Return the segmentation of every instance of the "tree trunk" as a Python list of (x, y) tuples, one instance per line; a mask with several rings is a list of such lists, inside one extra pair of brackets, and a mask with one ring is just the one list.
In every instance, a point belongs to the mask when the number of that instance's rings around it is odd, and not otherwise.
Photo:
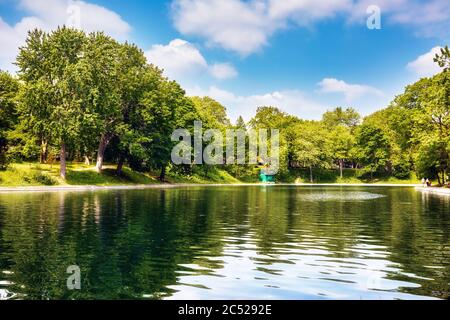
[(121, 174), (122, 176), (123, 170), (123, 166), (125, 161), (125, 157), (121, 155), (119, 159), (118, 165), (116, 170), (116, 174), (120, 176)]
[(42, 164), (47, 163), (48, 153), (48, 140), (47, 142), (44, 138), (41, 142), (41, 146), (40, 163)]
[(313, 183), (314, 183), (313, 174), (313, 169), (311, 165), (310, 168), (310, 182)]
[(66, 146), (64, 142), (62, 144), (61, 142), (60, 159), (60, 175), (62, 179), (66, 180)]
[(85, 160), (85, 165), (91, 166), (90, 165), (90, 160), (88, 156), (84, 156)]
[(166, 166), (162, 166), (161, 171), (160, 177), (159, 178), (160, 182), (165, 182), (166, 170)]
[(342, 160), (339, 160), (340, 173), (340, 177), (342, 180), (343, 176), (343, 172), (344, 160), (340, 159)]
[(99, 173), (103, 172), (102, 171), (104, 160), (104, 155), (107, 147), (109, 143), (111, 138), (110, 135), (105, 135), (107, 134), (103, 135), (102, 136), (100, 140), (97, 156), (96, 169), (96, 171)]

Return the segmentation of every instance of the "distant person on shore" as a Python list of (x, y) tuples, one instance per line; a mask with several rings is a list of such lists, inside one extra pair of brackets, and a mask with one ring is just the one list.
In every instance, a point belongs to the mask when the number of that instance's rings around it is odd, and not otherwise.
[(421, 182), (422, 183), (422, 187), (425, 187), (426, 185), (426, 181), (424, 177)]
[(426, 185), (427, 187), (431, 187), (431, 183), (429, 179), (426, 179)]

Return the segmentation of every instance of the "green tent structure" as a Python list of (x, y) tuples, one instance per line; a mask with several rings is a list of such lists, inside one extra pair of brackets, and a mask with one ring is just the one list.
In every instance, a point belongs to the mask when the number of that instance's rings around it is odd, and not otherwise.
[(265, 170), (261, 170), (260, 177), (260, 181), (263, 183), (275, 183), (276, 181), (275, 174), (272, 174), (268, 172)]

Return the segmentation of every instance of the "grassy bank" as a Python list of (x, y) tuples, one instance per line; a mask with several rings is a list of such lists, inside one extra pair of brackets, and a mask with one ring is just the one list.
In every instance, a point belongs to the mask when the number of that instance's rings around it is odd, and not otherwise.
[[(313, 175), (314, 183), (322, 183), (329, 184), (327, 183), (346, 184), (365, 184), (369, 183), (378, 184), (417, 184), (419, 182), (415, 174), (413, 173), (408, 177), (404, 179), (400, 179), (392, 176), (384, 175), (375, 175), (371, 179), (363, 170), (351, 169), (345, 169), (343, 172), (343, 176), (341, 179), (339, 170), (313, 170)], [(283, 177), (283, 182), (290, 183), (310, 183), (310, 174), (309, 170), (300, 170), (293, 170)]]
[[(128, 168), (124, 168), (122, 175), (118, 176), (115, 171), (115, 166), (106, 166), (101, 174), (97, 173), (93, 167), (78, 163), (70, 163), (67, 167), (67, 180), (65, 181), (59, 178), (59, 165), (52, 165), (31, 163), (11, 164), (6, 171), (0, 171), (0, 186), (5, 187), (50, 186), (80, 186), (84, 185), (101, 186), (136, 185), (158, 184), (157, 174), (135, 172)], [(192, 183), (196, 184), (219, 183), (240, 183), (240, 181), (229, 175), (226, 171), (220, 170), (214, 170), (206, 176), (194, 175), (188, 177), (169, 173), (166, 179), (168, 183)]]
[[(66, 182), (59, 178), (59, 165), (47, 165), (32, 163), (23, 163), (21, 164), (13, 164), (5, 171), (0, 171), (0, 187), (57, 186), (81, 186), (85, 185), (96, 186), (118, 186), (158, 184), (157, 173), (140, 173), (133, 171), (129, 168), (125, 168), (122, 175), (118, 176), (115, 172), (115, 166), (110, 166), (106, 165), (102, 174), (97, 173), (92, 166), (78, 163), (72, 163), (68, 164), (68, 172)], [(357, 170), (345, 170), (343, 178), (340, 178), (339, 172), (335, 170), (318, 170), (314, 172), (314, 183), (362, 184), (360, 183), (388, 184), (417, 184), (418, 180), (414, 175), (407, 179), (399, 179), (392, 177), (375, 177), (373, 181), (365, 178), (361, 171)], [(166, 179), (168, 183), (175, 184), (205, 184), (214, 183), (223, 184), (258, 183), (258, 173), (257, 169), (251, 176), (247, 175), (237, 179), (232, 176), (225, 170), (214, 169), (205, 174), (195, 174), (188, 176), (176, 174), (169, 172)], [(296, 170), (290, 172), (282, 177), (278, 177), (278, 182), (291, 183), (310, 183), (309, 171), (305, 170)]]

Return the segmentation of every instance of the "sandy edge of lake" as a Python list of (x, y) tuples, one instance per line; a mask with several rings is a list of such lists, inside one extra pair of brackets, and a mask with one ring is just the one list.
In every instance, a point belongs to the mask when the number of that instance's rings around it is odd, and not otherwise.
[(82, 192), (91, 191), (114, 190), (132, 190), (155, 189), (168, 189), (181, 188), (204, 187), (237, 187), (260, 186), (268, 187), (275, 186), (286, 186), (309, 187), (319, 187), (323, 186), (332, 187), (415, 187), (420, 190), (419, 185), (409, 184), (264, 184), (261, 183), (257, 184), (163, 184), (141, 185), (107, 186), (48, 186), (26, 187), (0, 187), (0, 193), (7, 193), (42, 192)]
[(450, 189), (446, 188), (429, 187), (425, 187), (419, 186), (420, 187), (416, 187), (416, 190), (426, 193), (437, 194), (442, 195), (446, 195), (450, 196)]

